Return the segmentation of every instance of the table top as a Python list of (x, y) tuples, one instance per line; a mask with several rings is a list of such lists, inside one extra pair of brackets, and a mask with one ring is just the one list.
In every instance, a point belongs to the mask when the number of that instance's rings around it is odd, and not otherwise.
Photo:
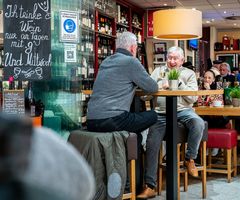
[[(191, 90), (159, 90), (159, 91), (155, 93), (151, 93), (150, 95), (155, 96), (195, 96), (210, 95), (219, 94), (223, 94), (224, 91), (222, 90), (199, 90), (195, 91)], [(136, 93), (138, 96), (145, 95), (147, 94), (145, 92), (141, 90), (137, 90)]]
[[(195, 96), (210, 95), (219, 94), (223, 94), (223, 90), (200, 90), (196, 91), (188, 90), (159, 90), (159, 91), (155, 93), (151, 93), (148, 95), (159, 96)], [(136, 95), (139, 96), (143, 96), (147, 94), (143, 91), (141, 90), (136, 90)], [(90, 95), (92, 94), (92, 90), (82, 90), (82, 93), (86, 95)]]
[(240, 116), (240, 107), (235, 107), (227, 105), (219, 107), (208, 106), (204, 106), (194, 107), (195, 111), (198, 115), (207, 115), (224, 116)]

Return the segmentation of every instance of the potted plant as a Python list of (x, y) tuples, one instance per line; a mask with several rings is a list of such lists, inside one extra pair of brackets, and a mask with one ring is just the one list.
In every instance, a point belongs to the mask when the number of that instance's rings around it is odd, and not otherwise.
[(177, 69), (173, 68), (175, 69), (171, 69), (168, 74), (169, 85), (169, 89), (173, 90), (177, 90), (178, 88), (178, 79), (180, 75), (180, 73)]
[(234, 107), (238, 107), (240, 104), (240, 88), (238, 87), (236, 87), (232, 89), (231, 90), (229, 94), (230, 95), (232, 99), (232, 103)]

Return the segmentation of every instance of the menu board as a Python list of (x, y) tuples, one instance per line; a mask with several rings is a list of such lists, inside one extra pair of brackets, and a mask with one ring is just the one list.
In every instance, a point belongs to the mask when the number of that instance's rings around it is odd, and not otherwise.
[(51, 78), (51, 33), (50, 20), (51, 16), (50, 7), (50, 0), (3, 0), (4, 30), (4, 80), (8, 80), (12, 76), (16, 80), (47, 80)]
[(24, 94), (24, 90), (4, 90), (3, 93), (3, 104), (2, 111), (5, 113), (10, 114), (14, 114), (24, 115), (25, 113), (25, 107)]

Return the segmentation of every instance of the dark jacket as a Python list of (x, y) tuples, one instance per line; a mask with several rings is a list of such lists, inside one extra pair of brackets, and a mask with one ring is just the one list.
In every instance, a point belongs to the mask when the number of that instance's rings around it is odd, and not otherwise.
[(128, 137), (129, 133), (125, 131), (98, 133), (100, 132), (91, 132), (80, 130), (76, 130), (71, 133), (68, 141), (70, 141), (86, 159), (92, 168), (94, 175), (96, 183), (96, 193), (93, 200), (121, 200), (124, 191), (126, 180), (126, 168), (127, 164), (126, 159), (127, 158), (126, 153), (125, 144)]

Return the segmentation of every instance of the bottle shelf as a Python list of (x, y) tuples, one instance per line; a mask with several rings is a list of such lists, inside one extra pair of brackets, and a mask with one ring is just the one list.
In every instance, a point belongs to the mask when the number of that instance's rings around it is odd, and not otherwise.
[(104, 33), (102, 33), (98, 31), (95, 32), (97, 33), (99, 37), (102, 37), (112, 39), (116, 39), (116, 36), (115, 35), (111, 35)]
[(98, 12), (99, 17), (100, 16), (105, 17), (113, 20), (114, 18), (115, 20), (114, 16), (108, 15), (110, 14), (105, 13), (101, 10), (97, 8), (94, 9)]
[(138, 26), (134, 25), (132, 25), (132, 28), (134, 28), (138, 30), (142, 30), (142, 28)]
[(82, 32), (87, 33), (85, 32), (92, 34), (96, 33), (95, 32), (95, 30), (88, 27), (89, 26), (82, 25), (81, 30), (82, 28)]
[[(97, 73), (99, 66), (104, 59), (108, 56), (114, 53), (115, 49), (115, 41), (118, 35), (125, 31), (129, 31), (135, 34), (137, 38), (138, 44), (138, 49), (137, 56), (142, 64), (146, 65), (147, 64), (145, 60), (146, 54), (144, 53), (145, 49), (142, 44), (144, 40), (144, 27), (143, 23), (144, 15), (144, 10), (137, 8), (130, 3), (124, 0), (119, 0), (113, 1), (116, 5), (111, 7), (115, 8), (115, 15), (109, 15), (109, 12), (106, 13), (103, 11), (105, 6), (103, 5), (103, 1), (97, 0), (95, 3), (95, 8), (97, 4), (97, 8), (95, 10), (95, 42), (96, 40), (95, 47), (95, 73)], [(110, 27), (112, 28), (109, 35), (108, 31)], [(101, 40), (107, 40), (105, 41), (99, 41)], [(101, 9), (98, 8), (101, 7)]]
[(94, 52), (79, 52), (80, 55), (88, 57), (94, 57), (95, 53), (94, 55)]
[(128, 29), (129, 27), (129, 25), (124, 24), (120, 22), (115, 23), (118, 25), (116, 26), (119, 26), (124, 27)]

